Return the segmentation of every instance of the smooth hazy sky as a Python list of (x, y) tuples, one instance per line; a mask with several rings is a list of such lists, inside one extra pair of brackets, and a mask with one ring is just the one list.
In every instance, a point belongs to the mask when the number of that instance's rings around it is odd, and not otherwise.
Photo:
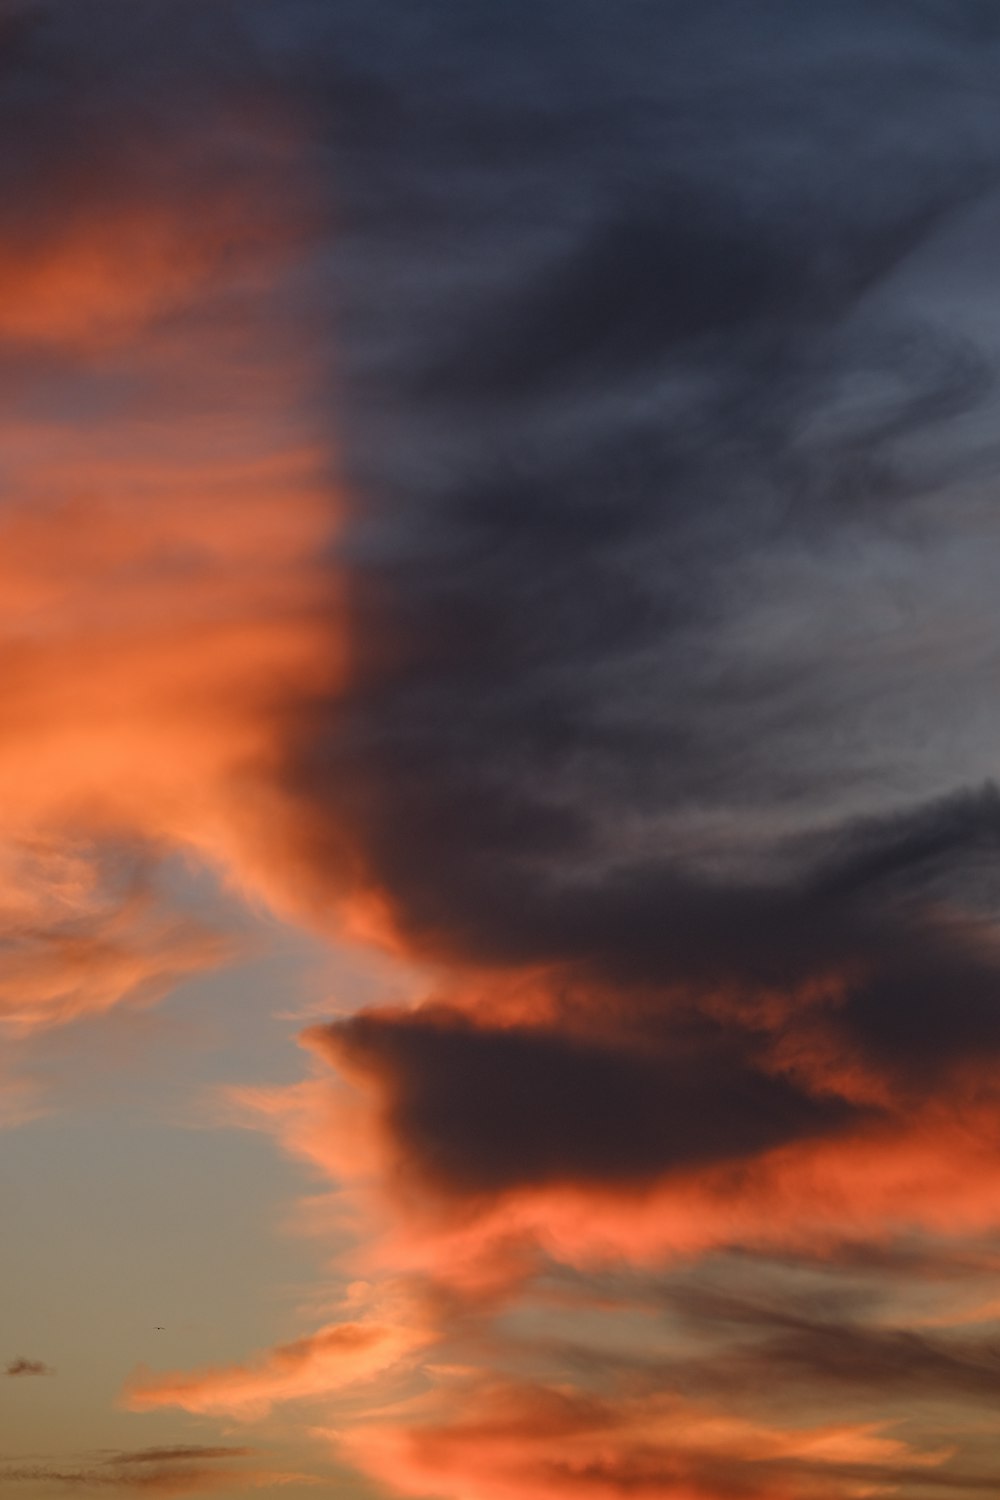
[(1000, 10), (987, 0), (0, 0), (0, 1497), (320, 1495), (356, 1500), (933, 1500), (1000, 1493), (1000, 383)]

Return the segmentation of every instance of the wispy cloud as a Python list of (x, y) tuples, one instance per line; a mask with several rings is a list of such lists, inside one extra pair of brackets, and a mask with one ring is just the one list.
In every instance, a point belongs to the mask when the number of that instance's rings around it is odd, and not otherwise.
[(534, 1386), (488, 1384), (459, 1397), (446, 1420), (350, 1434), (345, 1445), (368, 1470), (405, 1494), (439, 1493), (488, 1500), (530, 1492), (545, 1497), (641, 1495), (679, 1500), (722, 1500), (738, 1495), (760, 1500), (811, 1500), (849, 1494), (852, 1483), (890, 1478), (902, 1468), (919, 1480), (944, 1460), (945, 1453), (917, 1453), (873, 1423), (780, 1431), (674, 1398), (609, 1403), (585, 1394)]
[(168, 1447), (116, 1452), (77, 1467), (46, 1465), (0, 1467), (0, 1482), (12, 1485), (38, 1486), (99, 1491), (113, 1489), (128, 1493), (179, 1496), (207, 1494), (221, 1491), (320, 1484), (319, 1476), (267, 1468), (256, 1461), (255, 1449), (242, 1447), (179, 1445)]
[(288, 312), (282, 274), (297, 253), (308, 213), (295, 130), (242, 26), (215, 5), (216, 21), (233, 42), (230, 69), (196, 46), (186, 24), (166, 27), (154, 63), (125, 8), (116, 7), (109, 31), (93, 28), (78, 9), (57, 3), (27, 8), (4, 36), (3, 68), (19, 80), (0, 108), (13, 148), (0, 227), (0, 272), (9, 291), (0, 320), (0, 431), (5, 455), (0, 527), (0, 645), (6, 685), (5, 729), (0, 757), (0, 925), (0, 1027), (15, 1036), (159, 997), (189, 974), (227, 962), (240, 950), (239, 933), (216, 931), (210, 912), (186, 910), (155, 876), (164, 852), (194, 850), (244, 887), (267, 885), (255, 824), (268, 819), (270, 773), (281, 737), (279, 701), (329, 685), (335, 671), (325, 577), (316, 556), (330, 534), (332, 509), (320, 440), (297, 408), (310, 355)]
[(7, 1364), (5, 1372), (8, 1377), (40, 1376), (47, 1376), (55, 1374), (54, 1370), (43, 1362), (29, 1359), (20, 1356), (13, 1359)]
[(125, 1466), (145, 1464), (163, 1464), (238, 1459), (254, 1456), (255, 1449), (244, 1447), (179, 1444), (168, 1446), (136, 1450), (125, 1450), (104, 1458), (103, 1463), (113, 1466)]
[(319, 1398), (392, 1370), (433, 1340), (431, 1334), (400, 1319), (396, 1323), (346, 1322), (330, 1325), (305, 1338), (275, 1347), (250, 1365), (231, 1366), (186, 1374), (162, 1375), (140, 1372), (130, 1380), (125, 1399), (130, 1409), (141, 1411), (172, 1405), (196, 1413), (226, 1414), (246, 1419), (262, 1415), (278, 1402)]

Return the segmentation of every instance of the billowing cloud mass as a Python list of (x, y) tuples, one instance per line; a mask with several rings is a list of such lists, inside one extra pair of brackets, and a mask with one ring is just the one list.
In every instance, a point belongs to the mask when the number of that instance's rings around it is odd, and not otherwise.
[(1000, 1232), (1000, 1031), (997, 520), (995, 243), (1000, 227), (1000, 17), (979, 0), (722, 0), (474, 6), (393, 0), (38, 3), (6, 9), (0, 114), (14, 148), (2, 169), (0, 639), (7, 688), (0, 751), (0, 1023), (17, 1036), (149, 998), (239, 946), (170, 887), (167, 855), (207, 864), (227, 888), (311, 927), (372, 942), (421, 974), (419, 991), (310, 1028), (311, 1077), (292, 1089), (243, 1091), (243, 1112), (328, 1175), (357, 1241), (342, 1269), (362, 1285), (342, 1318), (236, 1367), (134, 1377), (126, 1401), (251, 1420), (280, 1401), (311, 1402), (309, 1423), (390, 1492), (471, 1500), (629, 1495), (669, 1500), (818, 1500), (995, 1492), (995, 1241)]

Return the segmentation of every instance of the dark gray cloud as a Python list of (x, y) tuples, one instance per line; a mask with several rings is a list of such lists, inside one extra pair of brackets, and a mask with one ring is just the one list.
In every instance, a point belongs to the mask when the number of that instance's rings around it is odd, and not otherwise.
[[(997, 965), (991, 942), (971, 918), (935, 919), (924, 898), (928, 886), (954, 879), (957, 858), (991, 854), (996, 795), (990, 790), (872, 828), (869, 824), (839, 834), (836, 853), (796, 887), (721, 887), (679, 879), (665, 869), (634, 870), (535, 899), (512, 930), (523, 945), (512, 961), (548, 960), (556, 1014), (541, 1024), (515, 1026), (444, 1005), (413, 1012), (373, 1011), (313, 1032), (327, 1056), (378, 1085), (402, 1159), (438, 1185), (473, 1194), (546, 1181), (639, 1182), (698, 1165), (749, 1158), (786, 1141), (832, 1135), (888, 1121), (929, 1087), (946, 1093), (955, 1068), (995, 1054), (1000, 1042)], [(814, 1038), (832, 1059), (855, 1058), (891, 1083), (897, 1105), (848, 1104), (827, 1094), (822, 1075), (793, 1082), (775, 1062), (774, 1045)], [(756, 997), (777, 987), (793, 994), (813, 977), (846, 969), (849, 975), (834, 1006), (791, 1005), (776, 1031), (760, 1028)], [(482, 921), (502, 921), (498, 896), (483, 907)], [(720, 989), (733, 997), (720, 1017), (716, 999)]]
[(55, 1487), (60, 1492), (73, 1489), (173, 1496), (208, 1494), (219, 1490), (234, 1491), (311, 1482), (309, 1475), (274, 1472), (244, 1461), (257, 1457), (258, 1449), (230, 1446), (174, 1445), (164, 1447), (121, 1451), (75, 1463), (57, 1463), (0, 1467), (0, 1484)]
[(416, 1164), (437, 1185), (473, 1192), (563, 1180), (642, 1183), (670, 1170), (750, 1157), (787, 1139), (829, 1135), (866, 1116), (836, 1099), (812, 1099), (785, 1080), (755, 1073), (729, 1040), (705, 1027), (673, 1039), (673, 1048), (604, 1045), (557, 1030), (531, 1027), (484, 1030), (456, 1012), (439, 1009), (401, 1015), (370, 1013), (315, 1034), (324, 1048), (353, 1072), (373, 1076), (387, 1095), (389, 1124)]
[[(839, 15), (829, 55), (830, 24), (799, 15), (768, 67), (719, 42), (721, 16), (625, 6), (620, 26), (591, 38), (590, 72), (572, 88), (576, 52), (557, 70), (542, 21), (517, 34), (499, 23), (470, 48), (464, 74), (442, 79), (436, 113), (422, 130), (353, 141), (339, 179), (366, 268), (342, 267), (346, 360), (355, 357), (347, 456), (358, 473), (358, 522), (348, 553), (358, 668), (353, 711), (324, 738), (310, 721), (302, 784), (311, 796), (342, 784), (376, 874), (399, 899), (416, 938), (439, 927), (469, 948), (516, 949), (521, 916), (506, 888), (539, 886), (552, 902), (555, 879), (629, 861), (618, 821), (628, 815), (633, 839), (677, 841), (676, 823), (715, 804), (744, 820), (748, 802), (823, 818), (859, 776), (849, 735), (840, 763), (827, 764), (822, 735), (848, 712), (837, 640), (815, 639), (804, 661), (756, 649), (764, 580), (754, 574), (775, 556), (790, 567), (779, 601), (810, 636), (818, 633), (796, 566), (836, 567), (840, 532), (868, 493), (873, 544), (892, 496), (892, 475), (849, 436), (820, 453), (800, 452), (802, 429), (859, 354), (838, 344), (866, 289), (980, 182), (989, 122), (974, 153), (965, 138), (943, 173), (945, 103), (969, 67), (912, 19)], [(941, 99), (917, 101), (904, 47), (891, 66), (883, 48), (892, 22), (925, 64), (935, 56)], [(772, 86), (799, 102), (800, 156), (757, 117), (773, 106)], [(945, 355), (884, 417), (903, 420), (908, 396), (947, 393), (955, 372)], [(378, 81), (402, 101), (428, 87), (417, 60)], [(531, 62), (541, 101), (501, 87), (517, 58)], [(841, 153), (816, 139), (839, 101), (848, 140)], [(681, 88), (677, 52), (687, 46), (704, 68), (697, 91)], [(639, 885), (662, 864), (680, 881), (684, 861), (650, 847)], [(533, 104), (552, 130), (544, 151), (523, 132)], [(468, 123), (485, 114), (499, 142), (496, 164)], [(648, 57), (669, 58), (656, 90), (639, 88)], [(605, 154), (632, 166), (625, 185), (603, 180)], [(756, 6), (762, 48), (781, 7)], [(692, 324), (678, 332), (658, 305), (674, 300)], [(388, 228), (365, 216), (371, 198), (398, 216)], [(853, 155), (858, 114), (864, 119), (868, 169)], [(458, 46), (439, 7), (431, 35)], [(882, 362), (905, 357), (888, 329)], [(941, 138), (928, 140), (927, 119), (940, 107)], [(572, 181), (588, 209), (564, 203)]]
[(5, 1372), (8, 1377), (48, 1376), (55, 1373), (53, 1369), (43, 1362), (19, 1356), (13, 1359), (7, 1364)]
[(148, 1464), (163, 1464), (212, 1461), (242, 1458), (253, 1456), (257, 1450), (248, 1447), (188, 1445), (171, 1445), (116, 1453), (104, 1459), (104, 1463), (113, 1466), (124, 1466)]
[[(548, 965), (562, 994), (568, 1038), (384, 1014), (340, 1027), (334, 1046), (384, 1077), (390, 1116), (415, 1159), (471, 1189), (475, 1150), (483, 1151), (482, 1184), (553, 1174), (618, 1177), (630, 1148), (645, 1165), (738, 1155), (834, 1126), (828, 1106), (776, 1079), (740, 1007), (725, 1039), (705, 1013), (718, 990), (798, 989), (838, 969), (851, 976), (843, 1003), (822, 1021), (827, 1041), (908, 1090), (944, 1085), (957, 1064), (1000, 1047), (998, 965), (983, 919), (995, 881), (996, 800), (982, 687), (1000, 644), (985, 556), (997, 555), (997, 519), (956, 456), (948, 425), (966, 419), (970, 452), (981, 440), (974, 412), (990, 410), (993, 346), (948, 309), (950, 254), (998, 183), (997, 25), (981, 6), (729, 4), (567, 9), (556, 3), (469, 16), (442, 2), (413, 17), (390, 5), (329, 11), (310, 108), (325, 132), (341, 232), (329, 258), (337, 349), (338, 428), (353, 513), (337, 553), (346, 599), (352, 674), (344, 697), (302, 710), (287, 786), (300, 805), (305, 855), (378, 890), (412, 953), (462, 969)], [(605, 993), (605, 1037), (580, 1043), (579, 993)], [(941, 456), (932, 482), (915, 460), (938, 430)], [(610, 1100), (632, 1098), (617, 1151)], [(635, 1062), (639, 1039), (668, 1063)]]
[(702, 1335), (726, 1333), (731, 1340), (720, 1357), (675, 1368), (675, 1377), (708, 1390), (745, 1391), (749, 1380), (768, 1378), (773, 1393), (809, 1392), (813, 1400), (850, 1397), (856, 1402), (877, 1392), (884, 1403), (921, 1399), (993, 1403), (1000, 1385), (1000, 1343), (993, 1333), (944, 1331), (893, 1326), (871, 1298), (848, 1295), (806, 1298), (787, 1295), (781, 1300), (762, 1301), (714, 1287), (679, 1286), (668, 1299), (675, 1316)]

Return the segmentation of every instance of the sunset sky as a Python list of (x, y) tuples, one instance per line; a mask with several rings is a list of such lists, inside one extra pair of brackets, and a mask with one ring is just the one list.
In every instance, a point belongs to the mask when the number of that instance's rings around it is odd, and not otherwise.
[(334, 1496), (344, 1500), (927, 1500), (1000, 1495), (1000, 55), (1000, 6), (980, 0), (0, 0), (0, 1498)]

